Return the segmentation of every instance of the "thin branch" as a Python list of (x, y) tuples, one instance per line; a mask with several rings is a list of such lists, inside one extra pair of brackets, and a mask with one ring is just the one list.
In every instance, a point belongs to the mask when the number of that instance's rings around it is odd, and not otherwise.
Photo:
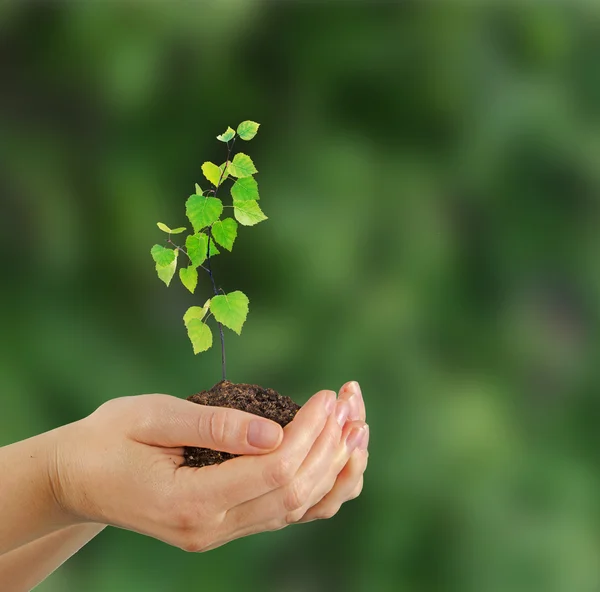
[[(219, 294), (212, 270), (210, 253), (212, 237), (212, 226), (208, 226), (208, 237), (206, 270), (209, 274), (215, 295)], [(221, 345), (222, 369), (222, 379), (226, 381), (226, 359), (223, 327), (221, 323), (217, 321), (219, 329)], [(221, 171), (220, 177), (213, 194), (215, 198), (216, 196), (229, 162), (232, 149), (235, 142), (235, 136), (230, 146), (228, 141), (227, 143), (227, 156), (225, 166)]]
[[(191, 263), (193, 264), (193, 262), (191, 258), (184, 248), (176, 244), (169, 238), (167, 242), (178, 249), (186, 255)], [(205, 272), (210, 273), (208, 268), (203, 265), (199, 265), (198, 267), (202, 268)]]
[(188, 258), (191, 264), (192, 263), (193, 263), (191, 258), (188, 253), (184, 249), (173, 242), (169, 237), (167, 241), (169, 243), (185, 254)]

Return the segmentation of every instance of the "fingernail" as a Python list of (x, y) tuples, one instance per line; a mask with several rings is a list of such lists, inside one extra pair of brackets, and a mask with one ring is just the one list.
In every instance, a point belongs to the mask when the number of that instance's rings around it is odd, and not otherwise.
[(274, 448), (279, 442), (281, 431), (281, 427), (274, 423), (274, 422), (256, 419), (257, 420), (252, 419), (248, 427), (247, 438), (250, 445), (258, 448), (267, 449)]
[(341, 428), (343, 427), (348, 416), (350, 411), (350, 406), (344, 401), (338, 401), (337, 404), (335, 414), (336, 419)]
[(363, 395), (362, 394), (360, 386), (358, 382), (356, 381), (351, 381), (348, 386), (350, 391), (354, 394), (358, 395), (359, 397)]
[(335, 393), (334, 393), (330, 391), (328, 395), (328, 398), (325, 407), (326, 412), (328, 415), (332, 413), (335, 407), (336, 403), (336, 398)]
[(349, 416), (351, 420), (356, 420), (360, 419), (360, 408), (359, 395), (354, 392), (348, 400), (349, 406), (350, 404), (350, 409)]
[(363, 431), (363, 435), (361, 441), (357, 444), (358, 449), (362, 450), (366, 450), (368, 446), (370, 433), (369, 426), (365, 424), (365, 427)]
[(361, 390), (359, 385), (357, 381), (352, 381), (347, 385), (347, 389), (351, 394), (348, 400), (351, 407), (349, 416), (351, 420), (356, 420), (360, 419), (361, 405)]
[(353, 428), (347, 439), (346, 444), (349, 451), (354, 450), (358, 445), (364, 434), (364, 426), (360, 428)]

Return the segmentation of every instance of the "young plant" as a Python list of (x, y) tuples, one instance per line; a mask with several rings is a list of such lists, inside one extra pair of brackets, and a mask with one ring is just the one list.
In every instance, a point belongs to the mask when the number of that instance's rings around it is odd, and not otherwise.
[[(195, 185), (196, 192), (186, 200), (186, 215), (194, 231), (185, 238), (185, 247), (176, 244), (172, 237), (186, 231), (186, 227), (170, 228), (162, 222), (157, 223), (158, 228), (167, 234), (166, 246), (157, 244), (152, 247), (151, 254), (156, 266), (157, 275), (168, 287), (176, 272), (180, 251), (185, 257), (185, 265), (179, 268), (179, 277), (183, 285), (193, 294), (198, 285), (198, 269), (206, 273), (210, 279), (213, 295), (204, 302), (203, 306), (191, 306), (184, 315), (183, 319), (195, 354), (208, 350), (213, 344), (213, 335), (208, 323), (211, 316), (216, 320), (220, 336), (222, 364), (222, 378), (226, 381), (226, 362), (223, 325), (240, 335), (249, 310), (249, 298), (239, 290), (227, 293), (217, 286), (212, 268), (211, 260), (220, 253), (217, 245), (231, 252), (237, 235), (238, 223), (244, 226), (252, 226), (267, 219), (258, 204), (259, 196), (257, 181), (254, 176), (258, 171), (250, 157), (242, 152), (232, 153), (237, 138), (247, 142), (256, 136), (260, 124), (252, 121), (244, 121), (234, 130), (230, 127), (216, 139), (226, 144), (227, 152), (225, 162), (219, 166), (211, 162), (205, 162), (200, 169), (211, 187), (203, 190), (199, 185)], [(225, 203), (217, 196), (225, 181), (232, 181), (229, 189), (232, 200), (231, 205)], [(233, 208), (233, 217), (224, 217), (225, 208)]]

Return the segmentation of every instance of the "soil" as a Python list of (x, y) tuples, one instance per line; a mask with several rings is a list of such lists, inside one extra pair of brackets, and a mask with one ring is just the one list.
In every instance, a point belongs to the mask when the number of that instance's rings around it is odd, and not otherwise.
[[(239, 409), (274, 421), (284, 427), (291, 422), (300, 408), (293, 400), (286, 396), (280, 395), (277, 391), (257, 385), (221, 381), (208, 390), (189, 396), (188, 400), (201, 405), (215, 406)], [(220, 463), (238, 456), (228, 453), (205, 448), (187, 447), (184, 450), (184, 466), (199, 467)]]

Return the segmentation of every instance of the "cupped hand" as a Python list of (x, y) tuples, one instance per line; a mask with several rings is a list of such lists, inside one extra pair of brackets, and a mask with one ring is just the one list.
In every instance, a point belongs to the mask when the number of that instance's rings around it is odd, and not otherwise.
[(350, 408), (348, 419), (352, 426), (364, 426), (359, 432), (349, 436), (357, 438), (357, 442), (344, 467), (335, 475), (334, 484), (318, 502), (310, 507), (299, 521), (303, 523), (319, 519), (327, 519), (333, 517), (339, 510), (342, 504), (358, 497), (362, 491), (364, 483), (363, 475), (367, 467), (368, 461), (369, 426), (365, 423), (366, 419), (366, 408), (359, 384), (354, 380), (343, 385), (339, 392), (339, 401), (346, 401)]
[[(87, 418), (65, 427), (65, 436), (57, 441), (51, 480), (56, 500), (73, 522), (93, 521), (109, 524), (143, 533), (190, 551), (204, 551), (249, 534), (281, 528), (289, 524), (332, 516), (342, 503), (358, 494), (366, 461), (365, 440), (369, 431), (364, 421), (364, 405), (350, 397), (354, 382), (343, 387), (338, 401), (332, 391), (322, 391), (313, 396), (284, 430), (274, 422), (237, 410), (197, 405), (168, 395), (143, 395), (112, 400), (102, 406)], [(206, 447), (241, 455), (222, 464), (198, 468), (182, 466), (184, 446)]]

